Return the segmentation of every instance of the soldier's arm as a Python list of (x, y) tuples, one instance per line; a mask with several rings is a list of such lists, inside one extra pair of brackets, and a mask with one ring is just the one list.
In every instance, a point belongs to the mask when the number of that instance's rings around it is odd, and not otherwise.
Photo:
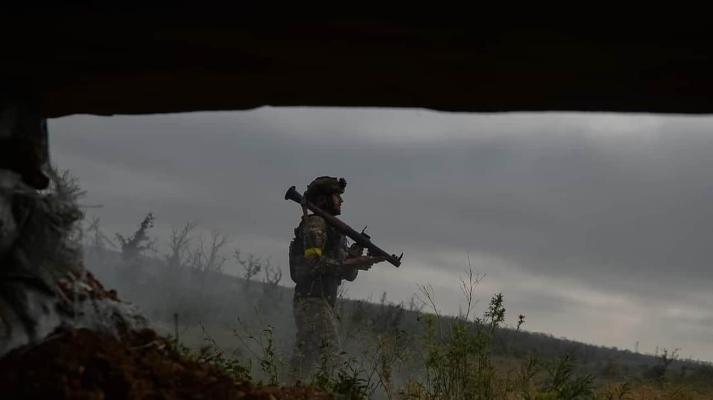
[(322, 273), (335, 272), (335, 266), (339, 264), (337, 261), (330, 258), (325, 255), (325, 248), (327, 240), (327, 228), (326, 221), (322, 218), (318, 216), (310, 216), (305, 226), (304, 239), (304, 254), (306, 263), (310, 266), (313, 274), (318, 274)]
[(327, 240), (327, 223), (323, 218), (316, 216), (310, 216), (305, 226), (304, 241), (304, 254), (306, 263), (311, 267), (312, 274), (333, 273), (341, 275), (345, 279), (351, 281), (355, 279), (359, 269), (366, 270), (372, 265), (377, 262), (383, 261), (384, 257), (357, 256), (341, 261), (330, 258), (325, 255), (325, 248)]
[(347, 265), (339, 266), (340, 274), (341, 278), (351, 282), (355, 280), (358, 274), (358, 268), (354, 266), (347, 264), (355, 261), (353, 259), (361, 256), (363, 252), (363, 248), (357, 244), (355, 243), (348, 248), (343, 249), (346, 253), (346, 260)]

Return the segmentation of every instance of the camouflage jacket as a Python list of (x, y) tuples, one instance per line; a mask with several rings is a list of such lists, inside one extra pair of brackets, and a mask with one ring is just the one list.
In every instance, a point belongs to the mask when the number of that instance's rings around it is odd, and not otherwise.
[(321, 217), (311, 214), (307, 219), (306, 226), (302, 221), (295, 231), (295, 237), (290, 245), (290, 270), (291, 276), (296, 285), (295, 292), (297, 296), (312, 297), (324, 297), (332, 306), (336, 300), (338, 287), (343, 279), (350, 281), (356, 280), (358, 269), (350, 266), (341, 265), (341, 261), (346, 260), (348, 252), (346, 236), (332, 227)]

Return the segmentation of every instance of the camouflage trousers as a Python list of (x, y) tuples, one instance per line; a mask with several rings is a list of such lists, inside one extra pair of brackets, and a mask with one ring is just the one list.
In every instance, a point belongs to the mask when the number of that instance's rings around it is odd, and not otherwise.
[(293, 300), (293, 312), (297, 331), (296, 340), (291, 361), (291, 367), (294, 381), (308, 381), (319, 368), (330, 374), (337, 368), (341, 367), (343, 363), (343, 352), (341, 340), (339, 336), (337, 320), (334, 310), (323, 298), (300, 297), (296, 296)]

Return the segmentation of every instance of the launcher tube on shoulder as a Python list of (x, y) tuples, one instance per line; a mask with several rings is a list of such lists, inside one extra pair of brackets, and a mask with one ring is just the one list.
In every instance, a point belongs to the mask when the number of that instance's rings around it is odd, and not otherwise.
[[(393, 254), (389, 254), (385, 251), (373, 243), (368, 235), (357, 232), (344, 222), (332, 215), (326, 212), (310, 202), (306, 201), (306, 207), (315, 214), (325, 219), (328, 223), (363, 247), (369, 250), (369, 254), (375, 256), (383, 256), (388, 262), (396, 267), (400, 266), (403, 253), (398, 257)], [(285, 200), (291, 200), (301, 205), (303, 196), (297, 191), (295, 186), (291, 186), (285, 194)]]

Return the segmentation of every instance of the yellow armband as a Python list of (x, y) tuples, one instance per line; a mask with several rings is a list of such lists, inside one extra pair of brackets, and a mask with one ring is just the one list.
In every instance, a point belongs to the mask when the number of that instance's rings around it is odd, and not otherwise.
[(316, 248), (309, 248), (305, 250), (304, 255), (305, 257), (317, 255), (318, 256), (322, 256), (322, 249), (320, 248), (314, 247)]

